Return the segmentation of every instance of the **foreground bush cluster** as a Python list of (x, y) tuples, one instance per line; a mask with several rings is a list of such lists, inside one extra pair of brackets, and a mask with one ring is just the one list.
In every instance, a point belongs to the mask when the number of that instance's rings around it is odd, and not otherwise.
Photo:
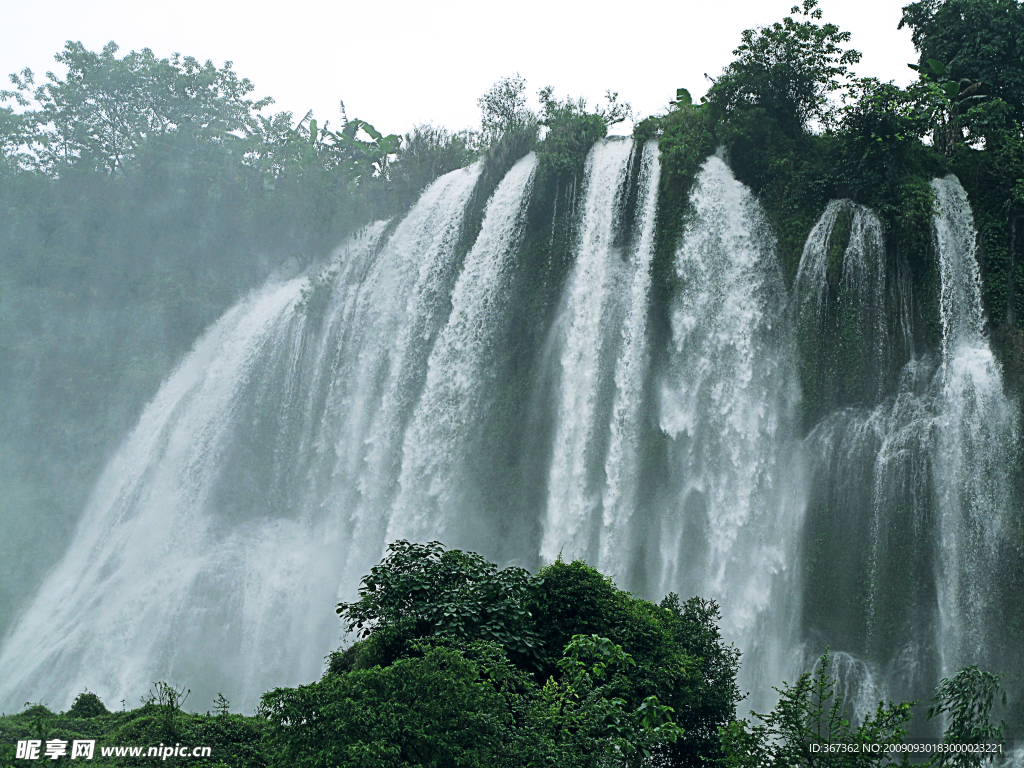
[[(718, 765), (781, 768), (793, 766), (871, 766), (888, 764), (892, 756), (868, 752), (821, 755), (811, 745), (903, 743), (911, 717), (911, 705), (880, 702), (873, 715), (851, 726), (825, 654), (814, 671), (781, 688), (779, 706), (753, 723), (737, 718), (739, 651), (723, 642), (717, 626), (718, 606), (696, 597), (683, 603), (673, 594), (656, 604), (634, 597), (582, 561), (552, 563), (533, 576), (518, 568), (499, 569), (476, 554), (399, 541), (362, 582), (359, 601), (337, 607), (348, 628), (361, 638), (330, 656), (322, 679), (308, 685), (269, 691), (254, 716), (233, 715), (223, 696), (206, 715), (185, 712), (188, 691), (158, 682), (139, 708), (112, 712), (93, 693), (83, 692), (65, 714), (55, 714), (40, 703), (0, 720), (0, 765), (15, 766), (13, 743), (20, 739), (97, 739), (100, 747), (211, 746), (211, 757), (181, 759), (195, 766), (337, 768), (474, 768), (550, 766), (560, 768)], [(947, 715), (946, 743), (1002, 742), (1002, 731), (989, 717), (998, 692), (998, 679), (971, 667), (941, 685), (928, 716)], [(158, 757), (103, 757), (98, 751), (95, 765), (149, 765), (166, 762)], [(957, 765), (981, 764), (959, 753)]]

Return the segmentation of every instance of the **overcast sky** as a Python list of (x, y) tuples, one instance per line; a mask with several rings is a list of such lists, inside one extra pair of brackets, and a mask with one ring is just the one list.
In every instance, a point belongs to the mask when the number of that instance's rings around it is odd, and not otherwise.
[[(125, 52), (149, 46), (161, 58), (176, 52), (221, 63), (231, 60), (237, 73), (254, 81), (257, 96), (274, 96), (272, 111), (288, 110), (300, 116), (312, 108), (318, 118), (337, 125), (338, 99), (344, 99), (349, 117), (363, 118), (385, 132), (404, 132), (416, 123), (431, 122), (453, 128), (478, 126), (477, 97), (499, 78), (519, 71), (527, 80), (530, 93), (550, 83), (559, 94), (599, 99), (607, 88), (619, 92), (642, 117), (661, 111), (680, 86), (689, 88), (695, 99), (707, 89), (704, 72), (716, 76), (732, 57), (742, 29), (771, 23), (785, 16), (795, 0), (729, 0), (651, 3), (569, 2), (550, 0), (412, 2), (405, 0), (276, 3), (191, 0), (157, 3), (134, 0), (0, 0), (0, 74), (31, 67), (38, 75), (57, 68), (52, 56), (71, 38), (96, 51), (113, 39)], [(826, 19), (853, 33), (851, 44), (865, 55), (856, 72), (906, 84), (914, 74), (905, 65), (916, 59), (907, 29), (897, 31), (902, 0), (820, 0)]]

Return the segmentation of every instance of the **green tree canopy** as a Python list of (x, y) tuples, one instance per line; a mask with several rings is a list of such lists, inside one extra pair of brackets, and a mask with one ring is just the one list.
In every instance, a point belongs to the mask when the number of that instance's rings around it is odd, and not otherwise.
[(255, 112), (272, 103), (270, 97), (255, 101), (247, 97), (255, 89), (249, 79), (237, 77), (228, 61), (219, 69), (210, 60), (203, 63), (192, 57), (176, 55), (160, 60), (148, 47), (117, 58), (118, 46), (111, 41), (98, 53), (87, 50), (80, 42), (69, 41), (55, 59), (69, 69), (64, 79), (48, 71), (45, 83), (37, 86), (31, 69), (10, 77), (17, 91), (5, 95), (16, 96), (22, 105), (38, 107), (31, 115), (35, 121), (30, 152), (37, 166), (51, 170), (77, 161), (114, 173), (133, 157), (139, 144), (149, 138), (182, 131), (218, 141), (233, 141), (255, 128)]
[(353, 603), (339, 603), (336, 610), (348, 629), (365, 638), (376, 632), (388, 638), (413, 639), (436, 634), (498, 642), (509, 651), (528, 657), (535, 654), (536, 643), (525, 604), (533, 579), (524, 569), (512, 567), (501, 569), (474, 553), (446, 549), (438, 542), (418, 544), (402, 540), (391, 544), (383, 561), (362, 579), (359, 591), (360, 599)]
[[(363, 579), (358, 602), (339, 604), (338, 611), (348, 629), (363, 638), (346, 650), (332, 655), (328, 674), (342, 675), (397, 663), (399, 659), (422, 656), (422, 642), (441, 642), (454, 649), (466, 649), (470, 643), (492, 643), (523, 680), (533, 681), (528, 704), (547, 725), (535, 725), (553, 740), (563, 727), (589, 734), (579, 748), (590, 755), (594, 739), (626, 756), (652, 749), (679, 764), (719, 755), (718, 729), (733, 719), (740, 696), (735, 681), (739, 652), (724, 643), (716, 625), (720, 613), (715, 603), (695, 598), (682, 603), (672, 594), (659, 605), (632, 596), (585, 563), (556, 561), (532, 576), (518, 568), (500, 569), (477, 554), (445, 549), (438, 543), (421, 544), (400, 541), (391, 545), (384, 560)], [(585, 725), (567, 726), (560, 718), (580, 718)]]
[(900, 27), (909, 27), (915, 47), (920, 53), (918, 66), (926, 71), (932, 68), (931, 62), (936, 62), (943, 70), (942, 74), (952, 81), (981, 81), (984, 93), (1010, 104), (1016, 120), (1024, 120), (1024, 6), (1017, 0), (919, 0), (904, 6)]
[(832, 122), (833, 112), (830, 96), (842, 87), (850, 66), (860, 60), (860, 52), (842, 47), (850, 38), (850, 33), (841, 31), (835, 24), (819, 24), (822, 14), (815, 0), (803, 0), (802, 6), (793, 6), (791, 14), (801, 14), (802, 20), (789, 16), (771, 26), (743, 31), (741, 44), (733, 53), (737, 58), (715, 81), (706, 98), (714, 106), (728, 115), (749, 106), (758, 106), (790, 130), (804, 129), (812, 119), (827, 125)]

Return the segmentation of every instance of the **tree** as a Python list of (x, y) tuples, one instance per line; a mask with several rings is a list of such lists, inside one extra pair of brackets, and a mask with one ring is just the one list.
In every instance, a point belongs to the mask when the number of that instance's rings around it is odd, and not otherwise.
[[(901, 744), (906, 736), (906, 725), (911, 718), (910, 705), (906, 703), (885, 705), (881, 702), (859, 727), (853, 728), (845, 716), (843, 699), (836, 691), (836, 679), (830, 672), (830, 657), (827, 651), (820, 659), (816, 671), (803, 673), (794, 684), (777, 689), (780, 699), (773, 711), (765, 715), (751, 713), (761, 723), (752, 725), (745, 719), (734, 721), (721, 730), (725, 756), (724, 764), (730, 768), (861, 768), (890, 765), (894, 756), (881, 750), (865, 749), (877, 744)], [(901, 765), (908, 762), (904, 753)]]
[(473, 148), (480, 138), (468, 131), (452, 132), (445, 128), (428, 125), (418, 125), (404, 136), (397, 160), (392, 167), (391, 184), (401, 188), (401, 193), (410, 197), (417, 194), (439, 176), (467, 165), (477, 158)]
[(293, 689), (277, 689), (264, 695), (260, 712), (270, 723), (268, 740), (275, 765), (304, 767), (396, 768), (415, 765), (508, 766), (512, 718), (507, 684), (491, 682), (490, 674), (511, 682), (512, 671), (495, 645), (475, 645), (460, 649), (441, 644), (422, 643), (415, 646), (416, 656), (400, 659), (388, 666), (327, 675), (319, 682)]
[(562, 652), (578, 635), (603, 637), (620, 646), (636, 663), (629, 673), (608, 685), (634, 710), (651, 696), (673, 709), (674, 719), (685, 732), (679, 739), (662, 747), (672, 764), (699, 764), (701, 760), (718, 758), (720, 745), (718, 729), (734, 719), (740, 695), (736, 682), (740, 652), (724, 642), (716, 624), (720, 614), (716, 603), (696, 597), (683, 602), (671, 593), (658, 606), (618, 589), (611, 580), (581, 561), (566, 564), (560, 560), (541, 569), (528, 607), (538, 631), (542, 661), (541, 678), (562, 676)]
[(95, 694), (88, 691), (84, 691), (77, 696), (67, 714), (73, 717), (90, 718), (108, 714), (110, 713), (99, 697)]
[(497, 642), (510, 652), (528, 659), (536, 654), (536, 640), (525, 603), (534, 580), (524, 569), (512, 567), (499, 569), (478, 554), (446, 549), (438, 542), (418, 544), (402, 540), (390, 544), (385, 559), (361, 580), (358, 602), (338, 604), (336, 611), (343, 620), (347, 629), (366, 639), (376, 632), (389, 642), (440, 635), (472, 640), (476, 639)]
[(192, 691), (183, 687), (179, 689), (165, 681), (156, 681), (153, 685), (149, 696), (144, 699), (144, 704), (154, 707), (159, 714), (159, 719), (162, 724), (166, 737), (172, 741), (178, 734), (179, 722), (183, 704)]
[(526, 80), (519, 73), (499, 79), (477, 102), (482, 114), (481, 122), (485, 139), (490, 142), (516, 128), (532, 122), (535, 118), (532, 112), (527, 108), (525, 92)]
[(98, 54), (88, 50), (79, 42), (69, 41), (55, 60), (69, 68), (65, 79), (48, 71), (46, 83), (36, 86), (34, 75), (28, 68), (10, 78), (23, 105), (37, 104), (37, 109), (31, 113), (36, 127), (29, 153), (37, 167), (52, 171), (71, 164), (83, 163), (92, 168), (114, 173), (132, 159), (139, 144), (149, 138), (182, 132), (220, 142), (235, 141), (255, 126), (254, 113), (273, 102), (269, 97), (256, 101), (246, 98), (255, 88), (248, 79), (239, 79), (227, 61), (219, 70), (210, 60), (202, 64), (196, 59), (175, 54), (168, 59), (158, 59), (148, 47), (117, 59), (118, 46), (111, 41)]
[(813, 119), (827, 127), (833, 123), (834, 109), (829, 96), (840, 90), (852, 64), (859, 62), (861, 56), (858, 51), (841, 47), (850, 40), (850, 33), (841, 31), (835, 24), (817, 24), (823, 15), (816, 0), (803, 0), (802, 6), (794, 6), (790, 13), (803, 15), (804, 21), (788, 16), (768, 27), (745, 30), (742, 34), (742, 43), (733, 53), (737, 57), (714, 82), (706, 98), (727, 120), (734, 113), (752, 105), (763, 108), (769, 116), (791, 131), (804, 130)]
[(217, 716), (226, 716), (230, 714), (230, 702), (222, 693), (218, 692), (216, 699), (214, 701), (214, 711)]
[(717, 628), (718, 608), (713, 602), (694, 598), (683, 603), (673, 594), (658, 605), (630, 596), (584, 562), (555, 562), (533, 576), (517, 568), (501, 569), (472, 553), (444, 549), (439, 543), (417, 544), (401, 541), (390, 546), (384, 560), (362, 580), (359, 601), (337, 605), (346, 627), (363, 638), (347, 649), (331, 655), (327, 675), (344, 676), (398, 664), (403, 659), (433, 657), (424, 648), (442, 646), (474, 659), (486, 642), (503, 660), (499, 669), (491, 660), (482, 676), (496, 684), (509, 679), (520, 697), (508, 705), (531, 723), (515, 736), (526, 740), (516, 754), (562, 755), (548, 765), (591, 765), (602, 754), (614, 764), (631, 765), (649, 753), (667, 765), (686, 765), (721, 756), (718, 729), (733, 720), (740, 695), (735, 682), (739, 652), (724, 643)]
[(1000, 99), (1010, 105), (1015, 120), (1024, 121), (1024, 6), (1017, 0), (919, 0), (904, 6), (899, 28), (907, 27), (911, 30), (913, 43), (921, 55), (916, 70), (945, 76), (950, 82), (981, 82), (981, 93)]
[[(948, 751), (939, 752), (933, 762), (939, 766), (952, 766), (960, 767), (979, 766), (992, 757), (991, 753), (956, 750), (955, 746), (974, 746), (1003, 744), (1003, 726), (992, 723), (991, 713), (994, 702), (1001, 691), (999, 677), (972, 665), (960, 670), (954, 677), (941, 680), (927, 713), (929, 719), (945, 716), (947, 721), (942, 741), (943, 747), (954, 747)], [(1007, 701), (1006, 693), (1002, 692), (1002, 703), (1005, 708)]]

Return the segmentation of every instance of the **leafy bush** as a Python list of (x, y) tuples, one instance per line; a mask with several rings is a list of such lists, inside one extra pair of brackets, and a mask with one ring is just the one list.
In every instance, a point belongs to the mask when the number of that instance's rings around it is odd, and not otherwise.
[(477, 102), (482, 114), (481, 122), (485, 141), (490, 144), (502, 136), (523, 126), (535, 122), (536, 118), (527, 106), (525, 92), (526, 80), (517, 73), (511, 76), (500, 78)]
[[(970, 666), (960, 670), (954, 677), (941, 680), (927, 714), (928, 719), (945, 716), (946, 725), (942, 740), (944, 746), (1004, 743), (1003, 726), (994, 724), (991, 719), (993, 705), (1000, 691), (1000, 680), (998, 676), (980, 669), (976, 666)], [(964, 752), (953, 749), (939, 753), (933, 763), (939, 766), (980, 766), (986, 758), (980, 753)], [(1002, 692), (1001, 700), (1004, 708), (1007, 703), (1006, 693)]]
[[(419, 655), (400, 659), (388, 666), (327, 675), (321, 681), (294, 689), (278, 689), (263, 696), (261, 712), (270, 724), (268, 738), (275, 766), (340, 766), (344, 768), (392, 768), (415, 765), (489, 766), (511, 764), (509, 737), (513, 729), (513, 692), (508, 688), (514, 673), (496, 645), (472, 644), (462, 650), (441, 644), (417, 643), (413, 649)], [(496, 686), (491, 677), (501, 680)]]
[(86, 691), (77, 696), (72, 706), (67, 713), (70, 717), (90, 718), (109, 714), (108, 710), (99, 697), (93, 693)]
[(826, 126), (832, 124), (834, 112), (829, 97), (842, 87), (842, 80), (849, 74), (849, 66), (860, 61), (860, 53), (852, 49), (843, 49), (842, 45), (850, 40), (850, 34), (831, 24), (817, 24), (823, 15), (816, 0), (803, 0), (802, 7), (794, 6), (790, 13), (803, 15), (804, 21), (789, 16), (771, 26), (742, 32), (742, 44), (733, 52), (737, 57), (715, 81), (706, 98), (713, 107), (728, 117), (747, 108), (756, 107), (763, 110), (768, 118), (780, 124), (784, 130), (795, 132), (805, 129), (810, 121), (815, 120)]
[(906, 703), (885, 705), (880, 701), (875, 711), (860, 726), (853, 728), (844, 713), (844, 702), (836, 691), (836, 679), (829, 673), (830, 659), (827, 651), (821, 658), (815, 673), (803, 673), (794, 684), (777, 689), (781, 700), (768, 715), (751, 714), (762, 722), (753, 726), (745, 719), (735, 721), (722, 731), (726, 767), (735, 768), (795, 768), (806, 766), (878, 766), (891, 764), (891, 756), (883, 751), (874, 752), (863, 747), (878, 744), (902, 744), (906, 736), (906, 725), (911, 718), (910, 705)]
[(33, 73), (28, 68), (11, 77), (17, 91), (0, 93), (28, 107), (34, 101), (39, 109), (24, 116), (33, 123), (25, 161), (29, 166), (55, 173), (72, 164), (84, 164), (92, 169), (116, 172), (132, 159), (141, 143), (154, 137), (180, 132), (227, 144), (238, 140), (238, 133), (252, 130), (254, 123), (253, 113), (272, 103), (269, 97), (255, 102), (245, 97), (255, 89), (249, 79), (239, 79), (228, 62), (219, 70), (209, 60), (202, 64), (193, 57), (158, 59), (149, 48), (117, 58), (118, 46), (111, 41), (98, 54), (88, 50), (79, 42), (69, 41), (55, 59), (69, 69), (64, 80), (47, 72), (47, 82), (36, 87)]
[(524, 569), (511, 567), (500, 569), (477, 554), (445, 549), (439, 542), (417, 544), (402, 540), (391, 544), (383, 561), (361, 580), (358, 602), (338, 604), (337, 611), (348, 631), (355, 631), (364, 639), (375, 633), (388, 638), (406, 640), (438, 635), (470, 640), (484, 640), (498, 643), (509, 652), (526, 659), (536, 654), (536, 639), (524, 603), (534, 580)]
[(548, 129), (538, 150), (541, 167), (557, 175), (571, 175), (578, 174), (589, 151), (595, 142), (607, 135), (608, 128), (629, 118), (631, 114), (630, 104), (618, 102), (618, 93), (606, 92), (606, 105), (589, 112), (585, 98), (574, 99), (569, 96), (562, 100), (555, 97), (553, 86), (547, 86), (538, 92), (541, 105), (540, 124)]
[(526, 697), (518, 706), (540, 708), (549, 723), (540, 729), (556, 742), (564, 725), (550, 717), (580, 718), (572, 733), (583, 731), (576, 748), (588, 753), (611, 746), (625, 759), (651, 750), (677, 762), (718, 756), (718, 728), (733, 719), (739, 694), (735, 681), (739, 652), (725, 645), (715, 623), (720, 616), (716, 604), (696, 598), (683, 603), (672, 594), (658, 606), (618, 590), (610, 580), (581, 561), (552, 563), (533, 577), (518, 568), (499, 569), (476, 554), (444, 549), (439, 543), (422, 545), (401, 541), (391, 545), (385, 558), (362, 582), (359, 601), (337, 606), (347, 628), (363, 637), (359, 643), (331, 656), (327, 675), (348, 675), (396, 664), (402, 659), (426, 657), (423, 642), (442, 643), (449, 649), (468, 649), (467, 643), (490, 642), (515, 669), (516, 684)]

